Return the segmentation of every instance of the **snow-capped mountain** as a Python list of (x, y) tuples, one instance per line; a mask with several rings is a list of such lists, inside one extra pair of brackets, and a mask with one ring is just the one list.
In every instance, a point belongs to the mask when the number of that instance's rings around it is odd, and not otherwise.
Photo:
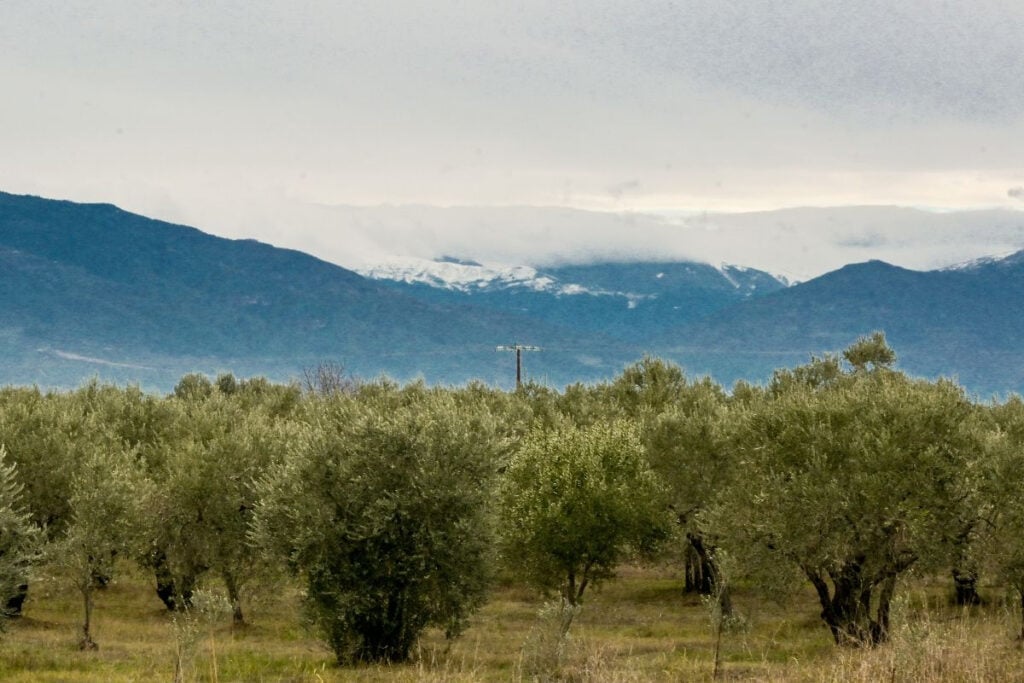
[(588, 295), (600, 297), (622, 298), (629, 308), (635, 308), (641, 300), (654, 296), (615, 289), (588, 287), (578, 283), (565, 281), (526, 265), (484, 264), (476, 261), (444, 256), (434, 260), (411, 258), (395, 259), (357, 272), (371, 279), (392, 281), (412, 285), (424, 285), (434, 288), (467, 294), (493, 293), (501, 291), (518, 290), (553, 295), (558, 297)]
[[(787, 278), (750, 268), (723, 263), (717, 266), (692, 262), (673, 262), (646, 264), (600, 264), (552, 267), (542, 271), (527, 265), (487, 264), (472, 260), (445, 256), (434, 260), (415, 258), (396, 258), (356, 271), (368, 278), (418, 285), (426, 285), (440, 289), (469, 293), (513, 289), (520, 289), (557, 295), (574, 295), (617, 296), (636, 301), (657, 296), (673, 279), (665, 280), (667, 272), (676, 276), (673, 280), (678, 281), (678, 269), (682, 267), (685, 278), (709, 278), (711, 267), (730, 285), (740, 293), (751, 295), (767, 284), (771, 289), (792, 284)], [(623, 269), (643, 269), (647, 276), (642, 283), (633, 278), (612, 282), (603, 277), (601, 287), (566, 280), (565, 276), (581, 276), (585, 279), (593, 279), (598, 269), (614, 267), (616, 277), (623, 275)], [(653, 283), (649, 266), (654, 266)]]
[(729, 265), (713, 266), (709, 264), (685, 261), (665, 262), (608, 262), (540, 267), (485, 263), (473, 260), (444, 257), (433, 261), (424, 259), (396, 259), (359, 271), (365, 276), (431, 303), (468, 303), (479, 308), (533, 317), (554, 324), (564, 324), (587, 331), (642, 342), (660, 329), (698, 319), (743, 300), (782, 289), (789, 285), (786, 280), (755, 269)]
[(476, 379), (507, 388), (512, 380), (509, 358), (494, 347), (518, 341), (543, 347), (544, 353), (532, 354), (527, 376), (552, 386), (609, 378), (646, 352), (681, 363), (692, 377), (706, 372), (728, 385), (737, 379), (762, 380), (779, 367), (805, 362), (809, 355), (841, 350), (859, 335), (884, 329), (908, 372), (929, 377), (953, 375), (980, 396), (1024, 389), (1024, 294), (1024, 251), (937, 271), (913, 271), (876, 260), (848, 266), (792, 287), (764, 271), (688, 261), (607, 261), (573, 265), (510, 266), (449, 258), (378, 269), (373, 280), (312, 256), (248, 240), (228, 240), (122, 211), (110, 205), (87, 205), (0, 193), (0, 382), (67, 387), (94, 376), (167, 391), (186, 372), (257, 374), (285, 380), (323, 359), (337, 359), (359, 376), (422, 377), (431, 382), (457, 383)]
[(408, 284), (421, 284), (443, 289), (468, 293), (489, 289), (522, 288), (535, 291), (544, 291), (560, 294), (578, 294), (572, 287), (561, 286), (553, 278), (542, 275), (533, 267), (522, 265), (483, 264), (475, 261), (458, 259), (453, 257), (442, 257), (434, 260), (411, 258), (394, 259), (371, 267), (357, 270), (361, 274), (372, 279), (391, 280)]
[(1021, 252), (1017, 250), (1010, 250), (996, 254), (973, 259), (953, 264), (941, 269), (943, 271), (971, 271), (1006, 262), (1015, 258), (1020, 260)]

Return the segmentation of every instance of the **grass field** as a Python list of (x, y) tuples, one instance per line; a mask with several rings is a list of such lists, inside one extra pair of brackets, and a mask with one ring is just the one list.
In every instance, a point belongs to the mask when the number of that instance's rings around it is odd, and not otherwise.
[[(12, 623), (0, 640), (0, 680), (22, 682), (173, 681), (179, 644), (184, 644), (182, 681), (205, 681), (695, 681), (712, 679), (715, 640), (710, 611), (696, 596), (683, 596), (673, 570), (623, 568), (620, 578), (595, 590), (574, 623), (568, 641), (559, 642), (557, 617), (534, 592), (518, 587), (498, 588), (462, 638), (449, 644), (439, 633), (428, 633), (411, 664), (338, 668), (330, 652), (302, 626), (294, 590), (277, 590), (273, 598), (249, 607), (247, 627), (232, 628), (229, 617), (185, 628), (164, 610), (145, 575), (130, 569), (97, 596), (93, 634), (101, 649), (82, 653), (77, 648), (81, 609), (78, 596), (54, 579), (35, 583), (23, 618)], [(897, 606), (897, 624), (891, 644), (868, 651), (835, 648), (819, 619), (812, 595), (801, 593), (782, 605), (763, 600), (747, 590), (737, 590), (735, 602), (745, 624), (722, 635), (720, 677), (726, 680), (864, 681), (1024, 681), (1024, 653), (1013, 636), (1019, 627), (1014, 611), (994, 603), (969, 613), (948, 606), (942, 583), (912, 585)]]

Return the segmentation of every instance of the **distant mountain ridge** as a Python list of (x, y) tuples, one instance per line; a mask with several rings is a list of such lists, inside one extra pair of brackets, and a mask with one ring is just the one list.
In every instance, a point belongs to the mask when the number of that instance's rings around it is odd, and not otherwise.
[(511, 359), (494, 347), (519, 341), (543, 347), (527, 361), (527, 376), (554, 385), (608, 378), (646, 352), (680, 362), (691, 375), (708, 373), (727, 385), (739, 378), (762, 381), (777, 367), (804, 362), (810, 354), (841, 349), (858, 336), (883, 328), (900, 356), (900, 366), (913, 374), (955, 376), (979, 395), (1024, 390), (1024, 251), (934, 271), (913, 271), (876, 261), (849, 265), (795, 286), (757, 269), (679, 261), (609, 261), (580, 265), (496, 267), (470, 258), (447, 257), (437, 262), (403, 262), (363, 275), (299, 252), (248, 240), (227, 240), (190, 228), (145, 218), (105, 204), (83, 204), (0, 193), (0, 383), (36, 383), (46, 386), (74, 386), (92, 375), (166, 391), (185, 372), (264, 374), (280, 381), (299, 376), (302, 368), (322, 360), (340, 361), (358, 375), (459, 383), (475, 378), (505, 387), (511, 383)]
[[(485, 313), (456, 305), (427, 303), (309, 255), (252, 241), (221, 239), (187, 227), (147, 219), (104, 204), (83, 204), (0, 193), (0, 381), (63, 386), (75, 384), (93, 374), (165, 389), (186, 371), (261, 373), (280, 379), (298, 376), (304, 366), (325, 359), (340, 359), (358, 374), (370, 376), (386, 372), (403, 379), (422, 375), (435, 380), (495, 379), (499, 368), (493, 349), (495, 341), (532, 332), (542, 343), (573, 338), (572, 330), (545, 326), (513, 314)], [(138, 367), (153, 368), (152, 372), (134, 371)], [(467, 366), (465, 354), (476, 354)]]
[[(706, 264), (690, 261), (663, 261), (619, 262), (599, 261), (593, 264), (548, 267), (540, 269), (527, 265), (484, 264), (474, 260), (445, 256), (433, 260), (416, 258), (395, 259), (355, 271), (371, 279), (391, 280), (408, 284), (423, 284), (438, 288), (471, 293), (514, 288), (521, 288), (563, 295), (617, 295), (629, 298), (658, 296), (647, 276), (653, 267), (655, 280), (662, 280), (673, 265), (681, 265), (689, 267), (683, 271), (692, 278), (698, 269), (706, 279), (710, 273)], [(752, 295), (759, 285), (773, 289), (790, 284), (786, 278), (742, 266), (722, 264), (715, 268), (726, 282), (745, 295)], [(647, 282), (621, 278), (629, 269), (645, 278)], [(563, 280), (563, 278), (578, 278), (591, 284), (587, 285)], [(625, 291), (639, 284), (644, 293)]]
[(485, 265), (465, 260), (455, 263), (449, 258), (441, 260), (407, 259), (362, 270), (363, 274), (429, 302), (468, 302), (477, 307), (531, 316), (552, 324), (569, 322), (573, 328), (633, 343), (644, 343), (666, 328), (696, 320), (748, 298), (763, 295), (788, 286), (784, 280), (759, 270), (729, 265), (718, 266), (686, 261), (644, 262), (604, 262), (546, 267)]
[[(839, 349), (850, 340), (870, 330), (883, 330), (901, 358), (901, 366), (918, 375), (955, 377), (969, 388), (984, 394), (1022, 391), (1024, 382), (1024, 251), (1000, 258), (986, 259), (957, 268), (922, 272), (909, 270), (878, 261), (850, 265), (779, 293), (740, 304), (716, 316), (667, 332), (663, 338), (669, 354), (690, 359), (691, 367), (702, 364), (717, 366), (719, 376), (739, 377), (763, 372), (765, 356), (786, 365), (801, 361), (809, 350), (820, 351)], [(692, 349), (705, 349), (714, 346), (720, 354), (733, 354), (732, 369), (724, 373), (721, 362), (707, 359), (697, 362)], [(692, 350), (672, 343), (672, 339), (686, 339)]]

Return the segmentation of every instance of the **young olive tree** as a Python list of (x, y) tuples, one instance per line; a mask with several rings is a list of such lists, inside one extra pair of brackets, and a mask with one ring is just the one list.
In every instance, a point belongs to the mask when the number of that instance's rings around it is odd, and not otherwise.
[(69, 520), (63, 535), (51, 547), (53, 563), (63, 569), (82, 597), (84, 613), (80, 649), (97, 649), (91, 630), (95, 591), (101, 579), (105, 581), (114, 575), (116, 558), (135, 555), (142, 537), (142, 528), (139, 522), (144, 516), (140, 503), (147, 499), (148, 483), (135, 462), (133, 453), (121, 450), (112, 444), (98, 443), (77, 467), (72, 479), (69, 500)]
[(580, 427), (567, 423), (554, 428), (533, 430), (524, 440), (505, 472), (500, 491), (501, 529), (501, 551), (506, 563), (520, 571), (539, 588), (557, 591), (569, 606), (578, 606), (590, 584), (613, 577), (615, 568), (634, 553), (649, 553), (668, 536), (670, 522), (661, 485), (645, 458), (637, 429), (623, 421)]
[(392, 386), (365, 385), (355, 396), (333, 395), (310, 403), (307, 428), (293, 440), (291, 453), (260, 482), (260, 501), (255, 512), (253, 539), (264, 548), (287, 559), (291, 569), (304, 578), (307, 613), (332, 648), (339, 663), (407, 660), (422, 631), (429, 626), (442, 627), (449, 638), (459, 634), (482, 601), (488, 580), (492, 529), (489, 508), (495, 470), (495, 423), (489, 412), (453, 400), (450, 394), (417, 385), (400, 391)]
[(745, 567), (767, 580), (789, 577), (794, 569), (813, 585), (822, 609), (821, 616), (837, 644), (870, 645), (887, 639), (890, 607), (898, 578), (914, 566), (937, 568), (950, 559), (950, 550), (972, 483), (964, 477), (967, 464), (980, 447), (975, 411), (959, 387), (945, 381), (934, 383), (912, 380), (887, 368), (891, 353), (875, 354), (881, 362), (869, 369), (864, 354), (857, 354), (851, 372), (830, 372), (831, 364), (818, 362), (804, 372), (783, 372), (766, 396), (745, 406), (735, 440), (737, 461), (734, 481), (710, 516), (731, 553), (746, 560)]

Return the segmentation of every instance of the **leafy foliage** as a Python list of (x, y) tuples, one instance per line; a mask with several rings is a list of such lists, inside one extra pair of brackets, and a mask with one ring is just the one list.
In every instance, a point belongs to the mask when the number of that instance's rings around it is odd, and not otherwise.
[(1003, 405), (994, 407), (991, 413), (998, 427), (989, 436), (981, 479), (982, 499), (985, 504), (979, 515), (987, 524), (982, 527), (980, 547), (983, 551), (987, 567), (991, 569), (1018, 595), (1021, 617), (1020, 638), (1024, 640), (1024, 544), (1020, 543), (1024, 535), (1024, 501), (1021, 494), (1024, 489), (1024, 404), (1019, 397), (1014, 397)]
[[(81, 645), (93, 648), (90, 626), (96, 590), (133, 559), (153, 569), (175, 608), (210, 581), (224, 582), (238, 623), (243, 602), (291, 569), (303, 583), (306, 612), (341, 662), (406, 660), (425, 629), (437, 626), (454, 638), (485, 599), (495, 553), (515, 577), (558, 595), (562, 639), (590, 586), (613, 576), (618, 565), (640, 555), (685, 562), (687, 581), (716, 597), (716, 609), (728, 613), (728, 589), (741, 574), (774, 591), (808, 581), (818, 595), (823, 621), (838, 644), (874, 644), (889, 637), (891, 608), (903, 578), (912, 572), (949, 572), (972, 579), (984, 570), (1024, 597), (1023, 507), (1024, 404), (1018, 398), (984, 407), (971, 402), (955, 383), (915, 380), (894, 369), (895, 354), (878, 332), (833, 355), (777, 372), (766, 387), (738, 384), (729, 395), (710, 379), (690, 380), (679, 366), (648, 356), (606, 384), (570, 386), (560, 392), (532, 382), (510, 394), (476, 382), (457, 389), (378, 381), (318, 392), (230, 375), (182, 377), (172, 395), (162, 397), (92, 382), (68, 394), (23, 388), (0, 388), (0, 600), (21, 597), (28, 570), (41, 556), (81, 593), (85, 611)], [(686, 539), (679, 545), (663, 543), (679, 530)]]
[[(22, 586), (27, 582), (29, 570), (40, 560), (39, 545), (41, 538), (40, 529), (31, 522), (28, 514), (22, 510), (20, 498), (21, 486), (15, 479), (15, 466), (8, 462), (5, 448), (0, 444), (0, 605), (4, 605), (20, 593)], [(6, 617), (6, 610), (1, 610), (0, 617)], [(0, 618), (0, 629), (4, 619)]]
[(135, 555), (142, 539), (137, 521), (142, 518), (140, 502), (146, 499), (146, 482), (132, 461), (131, 454), (115, 448), (101, 446), (87, 453), (73, 476), (69, 501), (70, 519), (64, 535), (52, 545), (52, 559), (67, 572), (71, 582), (83, 597), (84, 615), (80, 645), (81, 649), (93, 649), (97, 647), (92, 637), (91, 627), (94, 593), (99, 584), (114, 576), (117, 558)]
[(310, 407), (307, 427), (289, 458), (262, 481), (254, 537), (260, 544), (287, 558), (290, 566), (307, 580), (306, 604), (312, 621), (319, 627), (340, 662), (405, 660), (423, 629), (436, 624), (452, 638), (464, 629), (468, 616), (482, 603), (488, 575), (491, 526), (487, 511), (494, 470), (494, 423), (488, 412), (457, 404), (450, 395), (416, 386), (403, 390), (369, 386), (362, 393), (362, 400), (338, 394)]
[(784, 390), (746, 408), (734, 439), (738, 460), (736, 477), (714, 511), (713, 521), (726, 537), (730, 551), (747, 558), (747, 568), (778, 578), (786, 563), (813, 584), (822, 606), (822, 616), (838, 643), (872, 643), (885, 639), (889, 626), (889, 606), (899, 577), (913, 566), (936, 567), (947, 561), (972, 485), (968, 464), (980, 447), (974, 422), (975, 412), (959, 388), (945, 381), (933, 384), (909, 379), (878, 364), (871, 372), (855, 366), (853, 371), (823, 383), (789, 381), (787, 374)]
[(566, 423), (552, 429), (537, 429), (527, 436), (508, 467), (501, 487), (502, 551), (506, 561), (521, 569), (526, 577), (542, 589), (556, 589), (570, 606), (578, 603), (591, 583), (612, 577), (618, 564), (634, 553), (651, 553), (667, 536), (669, 522), (660, 484), (646, 463), (637, 430), (622, 421), (581, 427)]

